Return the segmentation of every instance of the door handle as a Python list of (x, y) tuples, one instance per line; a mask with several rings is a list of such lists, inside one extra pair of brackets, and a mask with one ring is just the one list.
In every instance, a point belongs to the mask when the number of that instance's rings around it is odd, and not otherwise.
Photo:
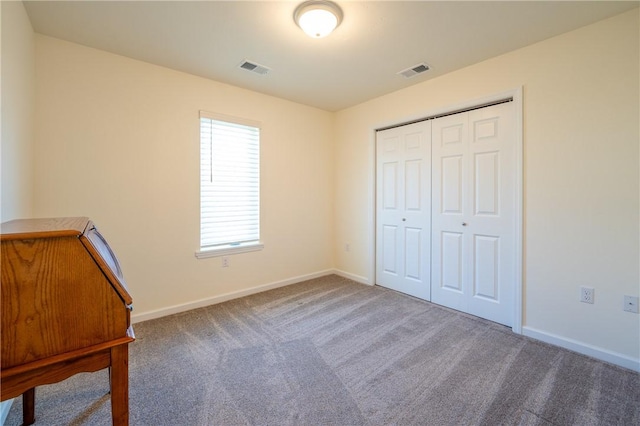
[(463, 221), (462, 226), (467, 226), (467, 224), (468, 223), (464, 222)]

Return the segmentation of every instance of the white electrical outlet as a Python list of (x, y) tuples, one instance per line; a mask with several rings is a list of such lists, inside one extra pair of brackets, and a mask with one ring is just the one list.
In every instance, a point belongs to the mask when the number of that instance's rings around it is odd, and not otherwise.
[(639, 313), (639, 297), (629, 296), (625, 295), (624, 298), (624, 311), (634, 313)]
[(349, 252), (350, 250), (350, 243), (345, 243), (345, 252)]
[(228, 257), (224, 256), (222, 258), (222, 267), (229, 267), (229, 261)]
[(581, 287), (580, 292), (580, 301), (584, 303), (593, 304), (594, 302), (594, 295), (595, 291), (594, 288), (586, 287)]

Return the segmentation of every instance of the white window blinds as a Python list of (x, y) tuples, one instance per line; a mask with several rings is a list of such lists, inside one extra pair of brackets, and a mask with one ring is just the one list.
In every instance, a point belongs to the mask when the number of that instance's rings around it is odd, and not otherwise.
[(200, 239), (201, 249), (211, 249), (219, 247), (230, 247), (259, 242), (260, 234), (260, 130), (257, 125), (246, 124), (243, 120), (232, 119), (217, 119), (217, 116), (200, 113), (201, 152), (201, 224)]

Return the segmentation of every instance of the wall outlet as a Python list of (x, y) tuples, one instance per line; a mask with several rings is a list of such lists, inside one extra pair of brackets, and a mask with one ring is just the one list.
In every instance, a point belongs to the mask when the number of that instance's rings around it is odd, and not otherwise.
[(223, 256), (222, 259), (222, 267), (229, 267), (229, 258), (227, 256)]
[(639, 297), (629, 296), (625, 295), (624, 298), (624, 311), (634, 313), (639, 313)]
[(580, 301), (584, 303), (594, 304), (594, 294), (595, 292), (594, 288), (586, 287), (581, 287), (580, 292)]
[(345, 247), (345, 252), (350, 252), (350, 243), (345, 243), (344, 249)]

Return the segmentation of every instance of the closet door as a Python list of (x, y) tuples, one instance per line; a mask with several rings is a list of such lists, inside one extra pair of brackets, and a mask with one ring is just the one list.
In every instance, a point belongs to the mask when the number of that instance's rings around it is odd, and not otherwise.
[(514, 109), (512, 103), (505, 103), (433, 120), (433, 136), (432, 259), (431, 293), (433, 302), (510, 326), (513, 322), (513, 293), (515, 266), (515, 164)]
[(430, 301), (430, 243), (431, 187), (431, 122), (420, 122), (378, 132), (376, 139), (376, 185), (376, 284)]

